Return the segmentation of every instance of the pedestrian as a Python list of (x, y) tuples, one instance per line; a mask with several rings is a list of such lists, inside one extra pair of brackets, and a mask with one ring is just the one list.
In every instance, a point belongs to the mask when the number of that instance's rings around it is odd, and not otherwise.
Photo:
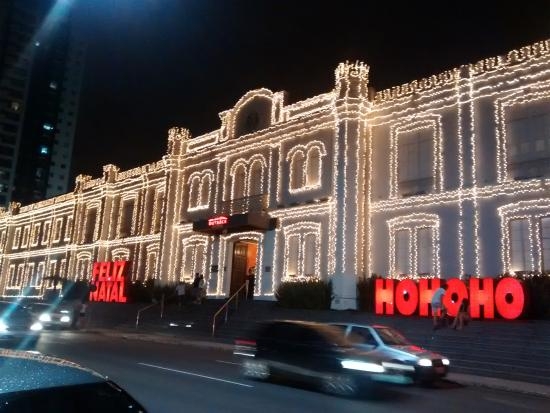
[(192, 292), (194, 303), (200, 302), (200, 286), (199, 288), (200, 280), (200, 274), (197, 272), (195, 275), (192, 285)]
[(451, 327), (456, 330), (460, 330), (467, 325), (470, 319), (469, 310), (469, 300), (465, 298), (462, 300), (458, 310), (458, 312), (453, 322)]
[(176, 293), (178, 301), (178, 307), (182, 307), (182, 306), (184, 303), (185, 295), (186, 291), (186, 287), (184, 282), (181, 281), (177, 284), (176, 289)]
[(247, 278), (247, 288), (246, 286), (247, 298), (249, 300), (253, 300), (254, 296), (255, 275), (255, 267), (250, 267), (248, 271)]
[(446, 315), (446, 310), (444, 306), (443, 302), (447, 288), (447, 284), (444, 284), (435, 291), (431, 301), (431, 305), (433, 317), (433, 329), (436, 330), (441, 327)]
[(206, 295), (205, 290), (205, 282), (203, 274), (200, 274), (199, 278), (198, 291), (197, 303), (200, 304), (204, 301)]

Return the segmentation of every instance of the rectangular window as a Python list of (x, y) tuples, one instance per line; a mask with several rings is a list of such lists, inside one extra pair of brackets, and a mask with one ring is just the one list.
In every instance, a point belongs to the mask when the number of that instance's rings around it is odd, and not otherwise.
[(433, 249), (432, 228), (420, 228), (417, 233), (418, 251), (418, 273), (423, 275), (434, 274), (433, 261)]
[(21, 228), (19, 227), (15, 229), (15, 231), (13, 245), (13, 249), (19, 249), (20, 245), (21, 237)]
[(398, 168), (399, 191), (402, 196), (408, 196), (432, 192), (434, 179), (433, 174), (433, 152), (432, 150), (433, 138), (431, 129), (427, 129), (420, 132), (400, 134), (398, 140)]
[(312, 277), (316, 275), (315, 261), (318, 256), (317, 252), (316, 243), (317, 237), (313, 234), (306, 234), (304, 238), (303, 258), (304, 266), (304, 276), (308, 277)]
[(26, 248), (28, 246), (30, 233), (30, 226), (25, 226), (23, 230), (23, 234), (21, 246), (22, 248)]
[(16, 276), (15, 265), (10, 265), (9, 270), (9, 280), (8, 284), (11, 288), (11, 286), (16, 286), (17, 284)]
[(407, 230), (400, 230), (395, 233), (395, 270), (398, 275), (411, 275), (410, 245), (410, 232)]
[(65, 230), (65, 238), (64, 236), (65, 241), (70, 241), (72, 235), (73, 225), (73, 217), (68, 217), (67, 220), (67, 222)]
[(37, 246), (40, 238), (40, 235), (41, 223), (35, 223), (32, 228), (31, 241), (31, 246)]
[(132, 235), (133, 214), (134, 206), (134, 200), (126, 200), (122, 203), (120, 224), (119, 235), (121, 237), (128, 237)]
[(536, 103), (511, 109), (510, 118), (506, 124), (506, 129), (508, 165), (508, 173), (510, 178), (518, 180), (550, 176), (550, 106), (547, 101), (540, 103)]
[(299, 256), (299, 234), (293, 234), (287, 238), (287, 249), (286, 253), (287, 261), (287, 267), (286, 276), (290, 277), (294, 277), (299, 275), (299, 266), (298, 262)]
[(510, 222), (511, 248), (511, 261), (512, 271), (525, 271), (530, 270), (529, 260), (530, 258), (529, 219), (517, 219)]
[(541, 229), (542, 235), (541, 233), (542, 243), (542, 271), (545, 272), (550, 273), (550, 217), (543, 217), (541, 220)]
[(44, 225), (44, 227), (42, 239), (42, 245), (47, 245), (49, 241), (50, 235), (51, 222), (45, 222)]
[(55, 243), (59, 242), (61, 237), (62, 229), (63, 218), (57, 218), (55, 222), (54, 232), (53, 237), (53, 242)]
[(97, 221), (97, 209), (94, 208), (86, 211), (86, 216), (84, 234), (84, 240), (83, 238), (84, 243), (90, 243), (95, 241), (95, 232)]

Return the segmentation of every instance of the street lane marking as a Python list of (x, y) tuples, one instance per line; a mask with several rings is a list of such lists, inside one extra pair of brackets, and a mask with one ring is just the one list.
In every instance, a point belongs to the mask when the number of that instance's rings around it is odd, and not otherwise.
[(199, 377), (211, 380), (218, 381), (250, 388), (255, 386), (247, 384), (222, 379), (203, 375), (198, 374), (170, 368), (150, 364), (146, 363), (137, 363), (140, 365), (159, 369), (178, 373), (192, 376)]
[(227, 364), (234, 365), (240, 365), (240, 363), (233, 362), (221, 360), (216, 360), (216, 362)]

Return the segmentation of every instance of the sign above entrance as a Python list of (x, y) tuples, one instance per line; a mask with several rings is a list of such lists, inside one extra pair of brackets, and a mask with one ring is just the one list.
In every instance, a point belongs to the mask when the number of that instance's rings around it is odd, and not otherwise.
[(211, 227), (218, 226), (222, 226), (228, 224), (229, 220), (229, 216), (225, 216), (221, 215), (223, 216), (219, 216), (213, 217), (208, 219), (208, 226)]
[(276, 218), (272, 218), (265, 212), (250, 212), (245, 214), (225, 215), (219, 215), (193, 222), (193, 230), (199, 232), (206, 233), (212, 235), (225, 234), (249, 231), (265, 231), (275, 229), (277, 221)]

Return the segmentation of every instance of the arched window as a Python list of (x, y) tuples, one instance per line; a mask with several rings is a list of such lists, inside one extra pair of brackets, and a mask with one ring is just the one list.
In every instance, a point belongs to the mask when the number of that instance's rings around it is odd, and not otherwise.
[(189, 196), (189, 208), (193, 208), (197, 207), (199, 203), (200, 177), (198, 176), (194, 176), (191, 181), (190, 185)]
[(263, 194), (263, 168), (262, 164), (258, 159), (251, 164), (249, 178), (250, 179), (249, 186), (249, 196), (258, 195)]
[(290, 183), (291, 189), (295, 189), (300, 188), (304, 185), (304, 169), (305, 157), (303, 151), (296, 151), (292, 157), (290, 168), (291, 166), (290, 177)]
[(209, 204), (211, 188), (211, 180), (210, 175), (206, 175), (202, 178), (201, 183), (201, 188), (200, 205), (203, 206), (208, 206)]
[(246, 175), (246, 171), (244, 165), (239, 165), (236, 169), (233, 176), (233, 199), (245, 198), (246, 194), (245, 189)]
[(308, 151), (306, 171), (306, 186), (311, 187), (318, 186), (320, 182), (321, 166), (321, 155), (320, 151), (318, 147), (313, 147)]

